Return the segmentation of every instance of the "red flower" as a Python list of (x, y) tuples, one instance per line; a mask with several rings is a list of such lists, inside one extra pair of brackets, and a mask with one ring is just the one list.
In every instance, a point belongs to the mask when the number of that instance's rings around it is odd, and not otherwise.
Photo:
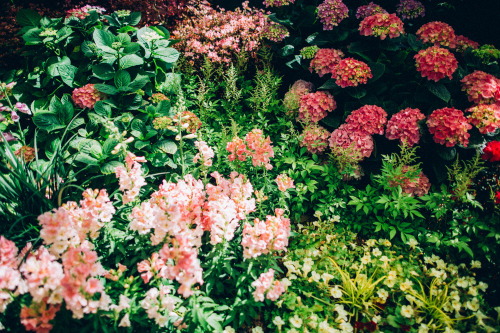
[(495, 204), (500, 204), (500, 192), (498, 191), (497, 190), (495, 197)]
[(468, 145), (470, 135), (467, 131), (473, 127), (469, 124), (462, 111), (454, 108), (443, 108), (433, 111), (427, 120), (427, 124), (429, 131), (433, 136), (434, 141), (447, 147), (452, 147), (459, 143), (465, 147)]
[(500, 161), (500, 141), (490, 141), (483, 150), (482, 158), (483, 160), (487, 160), (491, 162), (496, 162)]
[(447, 76), (452, 80), (452, 75), (458, 67), (458, 62), (453, 54), (447, 50), (436, 46), (434, 46), (420, 51), (413, 57), (416, 61), (416, 67), (419, 72), (421, 72), (422, 77), (426, 77), (430, 80), (438, 81)]

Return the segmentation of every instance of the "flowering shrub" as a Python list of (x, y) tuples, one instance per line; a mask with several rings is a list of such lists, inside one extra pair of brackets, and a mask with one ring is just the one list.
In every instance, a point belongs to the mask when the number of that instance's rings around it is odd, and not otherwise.
[(364, 36), (369, 36), (380, 37), (383, 41), (388, 35), (390, 39), (398, 37), (402, 34), (404, 34), (403, 22), (394, 14), (379, 13), (367, 17), (362, 20), (359, 27), (360, 34)]
[(427, 194), (431, 186), (428, 177), (421, 172), (415, 177), (410, 177), (406, 174), (413, 172), (412, 167), (406, 165), (402, 167), (400, 176), (391, 178), (393, 179), (388, 179), (390, 187), (394, 187), (401, 186), (403, 192), (412, 196), (420, 197)]
[(377, 134), (384, 135), (384, 126), (387, 122), (387, 113), (382, 108), (375, 105), (366, 105), (352, 112), (346, 119), (346, 123), (350, 129), (359, 132), (364, 132), (370, 135)]
[(425, 8), (421, 2), (420, 1), (412, 0), (400, 0), (400, 1), (397, 6), (397, 12), (402, 18), (407, 20), (410, 19), (415, 19), (419, 17), (419, 16), (424, 17), (425, 15)]
[(124, 192), (124, 196), (122, 198), (123, 203), (128, 203), (134, 200), (139, 194), (140, 190), (146, 183), (144, 177), (142, 176), (141, 165), (139, 162), (146, 162), (145, 157), (138, 157), (131, 153), (128, 153), (125, 160), (126, 162), (126, 167), (120, 166), (116, 167), (115, 172), (116, 175), (119, 179), (120, 191)]
[(91, 11), (94, 11), (100, 14), (104, 13), (107, 10), (101, 7), (97, 6), (84, 5), (86, 6), (84, 6), (80, 8), (71, 9), (66, 12), (66, 17), (75, 17), (82, 20), (89, 15)]
[(373, 77), (370, 67), (365, 63), (361, 61), (351, 58), (345, 58), (338, 63), (336, 70), (335, 76), (336, 84), (343, 88), (348, 87), (354, 87), (360, 84), (366, 84), (369, 78)]
[(374, 15), (380, 13), (389, 13), (379, 5), (374, 3), (375, 2), (371, 2), (367, 5), (364, 5), (357, 8), (356, 13), (356, 18), (359, 19), (365, 19), (366, 17)]
[(438, 21), (434, 21), (423, 25), (417, 32), (418, 39), (425, 43), (430, 43), (435, 45), (433, 46), (445, 46), (451, 48), (456, 48), (456, 36), (454, 31), (452, 27), (445, 23)]
[(451, 79), (453, 74), (458, 67), (458, 62), (453, 54), (447, 50), (436, 46), (434, 46), (420, 51), (414, 57), (416, 61), (416, 67), (419, 72), (421, 72), (422, 77), (427, 77), (428, 80), (438, 81), (447, 76)]
[(472, 127), (467, 121), (462, 111), (454, 108), (442, 108), (434, 111), (427, 117), (427, 125), (431, 134), (433, 134), (433, 138), (435, 142), (448, 147), (453, 147), (458, 143), (466, 147), (468, 144), (470, 135), (468, 132)]
[(92, 109), (97, 101), (105, 99), (106, 97), (105, 95), (96, 89), (94, 84), (88, 84), (80, 88), (74, 89), (72, 94), (72, 98), (76, 106), (81, 108), (85, 108)]
[(313, 83), (302, 80), (297, 80), (292, 86), (289, 91), (285, 94), (283, 102), (288, 114), (292, 115), (299, 109), (300, 105), (300, 98), (305, 95), (312, 92), (314, 88)]
[(495, 132), (500, 126), (500, 106), (497, 104), (480, 104), (467, 109), (466, 108), (466, 112), (470, 112), (473, 114), (468, 117), (470, 123), (475, 126), (479, 129), (480, 133), (485, 134)]
[(330, 137), (330, 133), (324, 128), (316, 124), (308, 124), (304, 129), (299, 139), (301, 147), (306, 147), (309, 153), (318, 155), (323, 154), (328, 147), (328, 140)]
[(347, 7), (342, 0), (324, 0), (317, 8), (317, 14), (320, 21), (323, 25), (323, 30), (333, 30), (334, 26), (338, 26), (339, 23), (344, 19), (348, 17), (349, 12)]
[(320, 120), (327, 116), (327, 112), (330, 112), (336, 109), (336, 103), (332, 95), (328, 92), (319, 91), (314, 93), (311, 93), (304, 95), (300, 98), (299, 119), (306, 123), (316, 123)]
[(456, 51), (461, 53), (465, 52), (465, 50), (469, 48), (476, 49), (479, 47), (479, 43), (473, 41), (466, 37), (462, 35), (457, 35), (456, 38)]
[(420, 132), (418, 124), (421, 120), (425, 119), (425, 116), (421, 113), (419, 109), (406, 108), (393, 115), (387, 123), (386, 131), (386, 135), (387, 139), (392, 140), (399, 139), (401, 143), (405, 142), (411, 147), (418, 143), (420, 139)]
[(204, 166), (208, 167), (212, 166), (212, 159), (215, 155), (213, 149), (204, 141), (197, 141), (196, 140), (195, 145), (197, 149), (198, 147), (199, 153), (197, 153), (193, 159), (193, 162), (196, 163), (199, 161)]
[(477, 70), (472, 73), (466, 76), (461, 80), (462, 84), (462, 90), (466, 92), (468, 96), (468, 100), (477, 104), (490, 104), (500, 102), (500, 80), (493, 75)]
[(343, 124), (331, 133), (329, 140), (329, 144), (332, 150), (335, 155), (341, 155), (341, 151), (344, 150), (352, 151), (351, 157), (355, 161), (359, 161), (366, 157), (370, 156), (374, 148), (372, 136), (365, 131), (356, 130), (349, 125), (351, 124)]
[(292, 4), (296, 1), (294, 0), (264, 0), (263, 4), (267, 7), (278, 7), (285, 6), (291, 4)]
[(274, 280), (274, 276), (275, 272), (273, 269), (269, 269), (269, 271), (265, 273), (262, 273), (256, 281), (252, 282), (252, 286), (256, 288), (253, 294), (255, 301), (263, 302), (265, 298), (275, 302), (285, 291), (283, 284), (278, 280)]
[(282, 25), (278, 23), (272, 21), (268, 21), (265, 26), (262, 32), (262, 36), (274, 42), (280, 42), (284, 39), (289, 36), (289, 33), (287, 29)]
[(491, 141), (487, 143), (486, 147), (483, 148), (481, 157), (483, 158), (481, 159), (491, 162), (496, 162), (500, 161), (500, 141)]
[(326, 74), (332, 74), (332, 78), (336, 76), (336, 72), (339, 63), (344, 55), (342, 51), (335, 49), (330, 49), (319, 49), (316, 53), (314, 57), (311, 61), (309, 70), (312, 72), (314, 70), (321, 78)]

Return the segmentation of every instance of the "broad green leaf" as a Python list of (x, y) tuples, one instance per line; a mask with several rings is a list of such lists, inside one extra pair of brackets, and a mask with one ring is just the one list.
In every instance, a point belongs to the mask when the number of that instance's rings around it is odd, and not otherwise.
[(110, 118), (112, 114), (112, 111), (110, 106), (106, 104), (102, 101), (97, 101), (94, 106), (94, 111), (98, 114), (106, 118)]
[(385, 65), (380, 63), (375, 63), (377, 62), (373, 63), (370, 63), (368, 64), (371, 70), (373, 76), (372, 79), (369, 80), (369, 82), (373, 82), (379, 79), (384, 74), (385, 70)]
[(137, 131), (141, 133), (145, 130), (145, 126), (143, 122), (139, 119), (137, 119), (137, 118), (133, 120), (131, 124), (131, 129)]
[(93, 33), (93, 39), (96, 45), (99, 49), (103, 49), (106, 50), (111, 48), (112, 50), (112, 44), (114, 41), (114, 37), (112, 33), (98, 29), (95, 29)]
[(74, 87), (74, 81), (78, 68), (72, 65), (69, 65), (66, 64), (62, 65), (58, 65), (57, 68), (63, 82), (70, 87)]
[(124, 164), (118, 161), (111, 161), (101, 166), (101, 173), (106, 174), (114, 174), (117, 167), (120, 166), (124, 167)]
[(133, 54), (137, 53), (140, 49), (140, 45), (137, 43), (131, 43), (125, 47), (123, 51), (123, 53), (128, 54)]
[(51, 112), (40, 111), (33, 116), (33, 121), (36, 126), (41, 129), (46, 130), (44, 131), (50, 132), (54, 130), (60, 129), (65, 127), (65, 125), (61, 124), (56, 114)]
[(134, 54), (129, 54), (127, 55), (126, 55), (120, 59), (119, 64), (120, 68), (124, 69), (135, 66), (142, 65), (144, 62), (142, 58)]
[(129, 84), (129, 91), (134, 91), (138, 90), (142, 88), (148, 83), (150, 82), (150, 81), (149, 77), (144, 75), (138, 74), (134, 80)]
[(437, 83), (429, 82), (427, 85), (428, 90), (433, 94), (445, 102), (448, 103), (451, 97), (451, 95), (449, 91), (446, 87), (446, 86), (441, 83)]
[(39, 35), (43, 30), (38, 28), (34, 28), (29, 30), (22, 36), (27, 45), (36, 45), (42, 43), (42, 39), (43, 40)]
[(129, 35), (126, 33), (119, 33), (116, 37), (116, 41), (121, 43), (123, 47), (124, 47), (131, 43), (131, 39)]
[(37, 26), (41, 20), (41, 16), (35, 11), (30, 9), (22, 9), (17, 13), (16, 18), (16, 20), (19, 25), (24, 26)]
[(155, 145), (155, 147), (165, 153), (174, 155), (177, 151), (177, 145), (174, 141), (165, 139), (165, 140), (158, 141)]
[(334, 79), (328, 79), (325, 83), (318, 88), (320, 90), (328, 90), (336, 88), (340, 87), (336, 84)]
[(118, 90), (114, 87), (110, 85), (102, 84), (95, 84), (94, 87), (99, 91), (109, 95), (114, 95), (118, 93)]
[(111, 151), (120, 143), (117, 139), (111, 138), (107, 138), (103, 144), (103, 154), (106, 155), (111, 155)]
[(75, 160), (82, 163), (89, 165), (99, 165), (99, 163), (98, 159), (95, 158), (90, 156), (87, 154), (83, 153), (79, 153), (76, 157)]
[(101, 63), (93, 66), (92, 69), (94, 76), (102, 80), (109, 80), (113, 78), (115, 74), (115, 71), (113, 67), (109, 64), (105, 63)]
[(131, 81), (131, 77), (129, 73), (127, 71), (121, 70), (115, 74), (114, 81), (116, 87), (118, 88), (125, 87), (129, 85)]
[(141, 13), (139, 12), (132, 12), (126, 20), (127, 21), (129, 25), (133, 26), (138, 24), (140, 22), (141, 18)]

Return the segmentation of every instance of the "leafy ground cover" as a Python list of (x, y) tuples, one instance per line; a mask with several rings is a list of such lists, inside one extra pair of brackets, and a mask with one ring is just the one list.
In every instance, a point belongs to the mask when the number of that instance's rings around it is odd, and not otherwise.
[(411, 0), (378, 4), (341, 1), (266, 0), (258, 9), (246, 3), (227, 10), (202, 2), (159, 3), (141, 15), (132, 2), (80, 6), (68, 2), (53, 15), (41, 15), (39, 11), (15, 7), (23, 65), (7, 67), (0, 72), (0, 166), (0, 329), (10, 332), (59, 332), (71, 327), (79, 331), (228, 332), (494, 332), (500, 325), (498, 269), (500, 185), (499, 181), (500, 73), (497, 48), (480, 44), (456, 33), (451, 25), (425, 15), (438, 5)]

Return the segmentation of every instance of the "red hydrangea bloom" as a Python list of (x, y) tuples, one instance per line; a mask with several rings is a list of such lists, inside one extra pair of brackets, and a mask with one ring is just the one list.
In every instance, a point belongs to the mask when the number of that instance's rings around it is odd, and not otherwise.
[(459, 52), (465, 52), (466, 49), (469, 48), (477, 49), (479, 47), (479, 43), (476, 42), (471, 40), (468, 38), (462, 35), (457, 35), (456, 38), (456, 51)]
[(494, 76), (490, 74), (477, 70), (472, 73), (464, 77), (461, 81), (463, 83), (462, 87), (462, 91), (466, 91), (468, 95), (468, 100), (477, 104), (482, 104), (480, 103), (489, 104), (496, 103), (500, 102), (500, 80)]
[(485, 134), (495, 132), (500, 126), (500, 106), (497, 104), (479, 104), (468, 109), (465, 111), (473, 113), (468, 118), (470, 123), (474, 125), (479, 129), (480, 133)]
[(301, 97), (309, 93), (314, 89), (314, 85), (310, 82), (308, 82), (303, 80), (299, 80), (294, 83), (290, 89), (285, 95), (283, 103), (289, 114), (293, 114), (299, 107), (300, 96)]
[(465, 147), (468, 145), (470, 135), (467, 131), (473, 127), (468, 122), (462, 111), (454, 108), (445, 107), (447, 108), (438, 109), (432, 112), (427, 119), (427, 125), (431, 134), (433, 134), (433, 138), (435, 142), (444, 145), (444, 144), (448, 147), (452, 147), (459, 143)]
[(359, 161), (366, 157), (370, 156), (374, 148), (373, 138), (366, 132), (353, 129), (349, 124), (342, 124), (340, 127), (333, 131), (329, 139), (329, 144), (334, 154), (338, 154), (338, 150), (348, 150), (352, 151), (352, 159), (355, 161)]
[(337, 67), (336, 76), (335, 74), (336, 84), (344, 88), (350, 86), (357, 86), (360, 84), (366, 84), (369, 78), (373, 77), (370, 67), (365, 63), (352, 58), (347, 58), (340, 61)]
[(82, 87), (74, 89), (72, 93), (72, 98), (76, 106), (82, 108), (87, 108), (92, 109), (97, 101), (103, 100), (106, 96), (102, 93), (97, 90), (94, 86), (94, 84), (88, 84)]
[(310, 72), (315, 71), (321, 77), (326, 74), (331, 73), (334, 77), (336, 74), (336, 70), (337, 66), (344, 56), (343, 52), (339, 50), (326, 48), (327, 49), (319, 49), (310, 63), (310, 69), (309, 67)]
[[(181, 123), (181, 127), (185, 129), (189, 132), (194, 134), (201, 127), (202, 123), (200, 119), (193, 112), (189, 111), (185, 111), (180, 114)], [(173, 119), (178, 125), (178, 123), (179, 116), (175, 115)]]
[(481, 155), (482, 159), (491, 162), (496, 162), (500, 161), (500, 141), (490, 141), (483, 150), (483, 154)]
[(359, 19), (363, 19), (369, 16), (379, 13), (389, 13), (379, 5), (374, 3), (375, 2), (371, 2), (367, 5), (364, 5), (357, 8), (356, 14), (356, 18)]
[(402, 144), (405, 140), (410, 147), (418, 143), (420, 139), (420, 133), (418, 123), (421, 120), (425, 119), (425, 115), (421, 113), (419, 109), (406, 108), (393, 115), (387, 124), (386, 133), (386, 137), (390, 140), (399, 139)]
[(407, 173), (413, 171), (411, 167), (404, 165), (401, 170), (402, 174), (400, 177), (395, 177), (389, 180), (389, 186), (394, 187), (401, 186), (403, 192), (410, 195), (410, 196), (419, 197), (427, 194), (429, 190), (431, 185), (427, 176), (421, 172), (415, 177), (406, 176)]
[(300, 137), (299, 138), (300, 142), (300, 146), (307, 147), (308, 152), (319, 155), (323, 153), (327, 149), (328, 145), (328, 141), (330, 134), (327, 130), (320, 126), (316, 124), (311, 124), (305, 127)]
[(278, 23), (268, 20), (262, 32), (262, 36), (274, 42), (280, 42), (284, 40), (285, 38), (289, 36), (289, 33), (285, 26), (282, 25)]
[(379, 13), (371, 16), (366, 17), (360, 24), (359, 29), (361, 35), (366, 36), (371, 36), (380, 37), (383, 41), (388, 35), (390, 39), (391, 38), (399, 37), (400, 35), (404, 33), (403, 23), (400, 18), (396, 16), (396, 14)]
[(454, 48), (456, 47), (456, 36), (453, 28), (447, 24), (439, 21), (434, 21), (423, 25), (417, 32), (418, 39), (425, 43), (431, 43), (437, 46), (439, 45)]
[(332, 95), (328, 92), (318, 91), (318, 92), (306, 94), (300, 98), (299, 119), (307, 123), (316, 123), (320, 120), (326, 117), (327, 113), (335, 110), (337, 106), (335, 101)]
[(326, 0), (317, 7), (317, 11), (318, 17), (323, 25), (323, 30), (333, 30), (333, 27), (338, 25), (342, 20), (348, 17), (348, 9), (346, 5), (340, 0)]
[(375, 105), (366, 105), (352, 112), (346, 119), (346, 124), (348, 124), (351, 130), (357, 131), (364, 132), (370, 135), (377, 134), (384, 135), (384, 126), (387, 122), (387, 114), (384, 109)]
[(397, 6), (397, 13), (404, 19), (414, 19), (418, 17), (419, 16), (424, 17), (425, 15), (425, 9), (423, 5), (420, 1), (412, 0), (401, 0)]
[(447, 50), (436, 46), (433, 46), (418, 52), (418, 54), (414, 56), (416, 63), (417, 70), (421, 73), (422, 77), (426, 77), (430, 80), (438, 81), (447, 76), (451, 79), (453, 74), (458, 67), (458, 62), (453, 54)]
[(279, 7), (287, 5), (292, 4), (296, 1), (294, 0), (264, 0), (263, 4), (267, 7)]

